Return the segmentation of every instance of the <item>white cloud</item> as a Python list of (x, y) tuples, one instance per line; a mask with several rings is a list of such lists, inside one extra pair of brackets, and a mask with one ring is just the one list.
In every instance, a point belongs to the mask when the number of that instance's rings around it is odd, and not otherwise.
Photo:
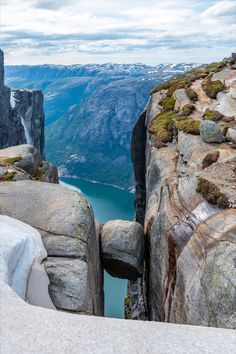
[(6, 53), (7, 62), (12, 64), (44, 62), (64, 63), (85, 62), (129, 61), (144, 62), (152, 64), (163, 61), (193, 61), (204, 62), (219, 59), (234, 50), (235, 25), (233, 19), (236, 6), (235, 1), (193, 0), (146, 0), (145, 7), (143, 0), (29, 0), (9, 0), (2, 3), (1, 15), (2, 31), (2, 46)]

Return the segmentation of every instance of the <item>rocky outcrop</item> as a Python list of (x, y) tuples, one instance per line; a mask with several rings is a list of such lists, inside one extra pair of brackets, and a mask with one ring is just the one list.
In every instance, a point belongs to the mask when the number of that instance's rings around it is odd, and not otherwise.
[[(147, 253), (145, 257), (146, 276), (130, 283), (128, 296), (130, 304), (131, 318), (141, 318), (143, 306), (146, 302), (147, 316), (150, 320), (232, 328), (236, 327), (235, 286), (235, 269), (233, 265), (236, 252), (235, 191), (235, 167), (236, 151), (231, 137), (236, 125), (235, 90), (235, 82), (236, 72), (233, 66), (236, 60), (231, 58), (219, 63), (214, 63), (200, 69), (196, 69), (181, 77), (177, 77), (157, 86), (153, 91), (147, 109), (145, 124), (140, 133), (146, 129), (146, 150), (141, 152), (139, 141), (134, 145), (141, 154), (133, 159), (135, 171), (140, 165), (140, 161), (146, 161), (145, 171), (143, 171), (145, 191), (142, 195), (146, 197), (139, 201), (139, 205), (145, 205), (144, 222), (145, 237), (148, 241)], [(136, 288), (136, 293), (132, 292), (132, 286)]]
[(60, 309), (82, 313), (99, 315), (103, 315), (102, 276), (99, 254), (99, 240), (95, 232), (94, 218), (91, 207), (85, 198), (79, 193), (56, 184), (40, 183), (33, 181), (19, 181), (17, 182), (8, 182), (0, 183), (0, 213), (6, 215), (16, 218), (30, 225), (38, 230), (42, 237), (48, 256), (44, 263), (47, 272), (50, 280), (49, 291), (52, 300), (56, 307)]
[(101, 235), (101, 254), (103, 266), (112, 276), (129, 279), (136, 279), (142, 274), (143, 270), (144, 241), (143, 227), (139, 223), (121, 220), (114, 220), (106, 223), (103, 227)]
[(56, 167), (49, 163), (45, 161), (43, 161), (40, 153), (34, 146), (30, 145), (19, 145), (0, 150), (0, 181), (34, 180), (43, 182), (58, 183), (58, 173)]
[(1, 259), (0, 276), (1, 280), (10, 285), (15, 292), (24, 300), (33, 305), (49, 308), (55, 308), (49, 296), (48, 291), (49, 280), (42, 262), (47, 256), (47, 254), (42, 242), (41, 237), (38, 231), (26, 224), (18, 220), (6, 216), (0, 215), (1, 235), (0, 239)]
[(0, 126), (1, 130), (0, 141), (0, 148), (5, 148), (11, 146), (23, 144), (30, 144), (35, 146), (40, 152), (43, 158), (44, 156), (44, 122), (43, 99), (42, 91), (36, 90), (21, 89), (12, 91), (4, 85), (4, 56), (2, 51), (0, 49)]

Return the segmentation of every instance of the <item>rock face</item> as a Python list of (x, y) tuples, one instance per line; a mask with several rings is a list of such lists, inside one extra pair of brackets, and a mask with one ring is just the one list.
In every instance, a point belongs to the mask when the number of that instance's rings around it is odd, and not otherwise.
[(129, 279), (135, 279), (142, 274), (143, 270), (144, 241), (143, 227), (139, 223), (120, 220), (114, 220), (106, 223), (103, 227), (101, 238), (101, 253), (103, 266), (112, 276)]
[(44, 122), (43, 99), (42, 91), (23, 89), (15, 90), (11, 91), (8, 87), (4, 86), (4, 56), (2, 51), (0, 49), (0, 123), (1, 127), (0, 144), (0, 148), (5, 148), (11, 146), (23, 144), (32, 144), (38, 149), (44, 158)]
[(68, 189), (57, 184), (41, 183), (30, 181), (19, 181), (17, 182), (8, 182), (0, 183), (0, 213), (6, 215), (16, 218), (30, 225), (38, 230), (42, 237), (48, 256), (44, 263), (47, 272), (50, 280), (49, 291), (52, 300), (56, 307), (64, 310), (82, 313), (99, 315), (103, 315), (102, 273), (100, 265), (99, 250), (99, 240), (95, 232), (94, 218), (91, 207), (83, 196), (77, 192)]
[(49, 281), (42, 261), (48, 256), (42, 242), (41, 237), (38, 231), (26, 224), (18, 220), (6, 216), (0, 215), (1, 235), (0, 239), (1, 257), (0, 277), (5, 283), (9, 284), (16, 293), (24, 300), (33, 305), (50, 308), (55, 308), (49, 296), (48, 291)]
[[(144, 220), (144, 232), (148, 243), (143, 276), (129, 283), (128, 302), (132, 318), (143, 318), (144, 309), (149, 320), (232, 328), (236, 328), (235, 282), (236, 232), (235, 207), (235, 184), (236, 180), (235, 169), (236, 152), (232, 138), (223, 135), (229, 131), (230, 135), (236, 124), (235, 91), (236, 72), (233, 67), (235, 59), (231, 58), (220, 63), (214, 63), (203, 68), (194, 70), (184, 77), (172, 79), (156, 87), (149, 101), (144, 125), (138, 132), (143, 135), (146, 129), (146, 148), (141, 150), (135, 129), (132, 150), (138, 149), (140, 155), (133, 153), (134, 171), (139, 171), (136, 180), (136, 206), (139, 206), (136, 217), (142, 216)], [(187, 115), (183, 116), (184, 107), (181, 101), (187, 102), (184, 91), (191, 101), (191, 109)], [(178, 107), (168, 104), (174, 102), (173, 97), (178, 99)], [(140, 161), (145, 161), (144, 172), (140, 168)], [(225, 103), (230, 95), (230, 107)]]

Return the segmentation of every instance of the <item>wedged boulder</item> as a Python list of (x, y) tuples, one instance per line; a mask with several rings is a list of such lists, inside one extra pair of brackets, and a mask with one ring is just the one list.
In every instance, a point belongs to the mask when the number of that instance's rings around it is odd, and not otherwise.
[(212, 121), (202, 121), (200, 127), (200, 134), (203, 141), (207, 143), (221, 143), (224, 139), (223, 135), (218, 124)]
[(141, 275), (143, 270), (144, 241), (144, 236), (143, 227), (139, 223), (135, 222), (120, 220), (114, 220), (106, 223), (103, 227), (101, 237), (101, 241), (102, 263), (107, 272), (116, 277), (128, 279), (135, 279)]
[[(56, 184), (48, 183), (41, 183), (33, 181), (18, 181), (16, 182), (10, 182), (0, 183), (0, 213), (19, 219), (36, 228), (40, 233), (50, 258), (49, 260), (55, 257), (65, 257), (70, 263), (70, 267), (64, 267), (65, 263), (60, 264), (63, 258), (54, 262), (53, 268), (50, 261), (45, 261), (45, 267), (48, 272), (50, 281), (53, 286), (50, 286), (50, 295), (54, 300), (56, 297), (56, 306), (61, 309), (81, 312), (98, 315), (102, 315), (103, 302), (102, 291), (102, 273), (100, 265), (99, 248), (99, 239), (95, 232), (95, 226), (92, 208), (85, 198), (78, 192)], [(67, 282), (60, 282), (60, 274), (62, 274), (62, 269), (67, 269)], [(68, 302), (67, 295), (73, 287), (79, 288), (80, 291), (71, 293), (71, 302)], [(88, 305), (84, 309), (80, 294), (84, 294)], [(75, 268), (79, 273), (82, 269), (85, 274), (80, 276), (74, 275)], [(89, 285), (85, 282), (79, 279), (89, 279)], [(79, 264), (85, 263), (79, 268), (76, 266)], [(47, 269), (50, 263), (50, 270)], [(73, 307), (69, 306), (73, 303)]]
[(198, 226), (177, 261), (176, 282), (175, 290), (172, 299), (170, 322), (218, 327), (231, 328), (236, 328), (236, 306), (235, 302), (236, 294), (236, 271), (235, 267), (236, 251), (236, 209), (227, 209), (229, 210), (220, 211), (209, 218), (203, 223)]
[(18, 220), (9, 217), (5, 215), (0, 215), (0, 269), (0, 279), (1, 279), (12, 287), (15, 292), (24, 300), (34, 305), (50, 308), (55, 308), (50, 298), (48, 291), (49, 280), (42, 262), (47, 256), (47, 254), (38, 231), (30, 226)]

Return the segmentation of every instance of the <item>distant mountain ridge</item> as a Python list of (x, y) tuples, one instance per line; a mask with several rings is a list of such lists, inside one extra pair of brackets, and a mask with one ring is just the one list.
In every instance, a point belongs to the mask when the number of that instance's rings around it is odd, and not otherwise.
[(133, 178), (130, 157), (130, 141), (132, 128), (146, 105), (150, 89), (159, 83), (175, 75), (186, 72), (197, 64), (160, 64), (156, 66), (148, 66), (144, 64), (119, 64), (107, 63), (102, 65), (94, 64), (82, 65), (78, 64), (69, 66), (63, 65), (6, 66), (6, 83), (13, 88), (19, 87), (36, 88), (43, 90), (44, 98), (46, 133), (46, 153), (49, 160), (57, 165), (63, 175), (79, 177), (128, 188), (133, 184)]

